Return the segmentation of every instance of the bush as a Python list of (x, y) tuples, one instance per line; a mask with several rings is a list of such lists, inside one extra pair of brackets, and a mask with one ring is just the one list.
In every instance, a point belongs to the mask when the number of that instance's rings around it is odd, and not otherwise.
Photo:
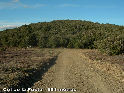
[(2, 48), (1, 46), (0, 51), (6, 51), (7, 48), (3, 47)]
[(124, 37), (120, 35), (117, 36), (113, 37), (115, 36), (108, 37), (102, 40), (96, 41), (94, 44), (96, 47), (97, 48), (102, 52), (103, 52), (110, 55), (115, 55), (119, 54), (124, 53)]

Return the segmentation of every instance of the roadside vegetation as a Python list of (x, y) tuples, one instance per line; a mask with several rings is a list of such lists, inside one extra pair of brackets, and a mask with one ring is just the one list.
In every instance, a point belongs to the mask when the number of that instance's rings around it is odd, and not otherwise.
[[(36, 48), (30, 49), (26, 49), (12, 48), (5, 51), (0, 52), (0, 92), (3, 92), (3, 88), (9, 88), (18, 89), (31, 87), (33, 83), (37, 81), (38, 79), (42, 77), (42, 76), (48, 68), (54, 64), (54, 60), (56, 60), (56, 57), (59, 53), (59, 51), (51, 49), (40, 49)], [(22, 93), (21, 90), (20, 93)]]
[(119, 55), (115, 55), (111, 56), (104, 54), (95, 49), (89, 50), (91, 49), (87, 49), (83, 51), (86, 51), (82, 53), (88, 58), (93, 61), (97, 61), (97, 62), (102, 64), (105, 63), (103, 64), (109, 63), (113, 65), (119, 65), (119, 69), (122, 69), (124, 72), (124, 54)]

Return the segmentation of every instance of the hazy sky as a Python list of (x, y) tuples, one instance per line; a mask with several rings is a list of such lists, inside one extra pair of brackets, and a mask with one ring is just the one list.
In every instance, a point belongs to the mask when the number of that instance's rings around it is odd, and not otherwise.
[(114, 24), (124, 25), (124, 0), (0, 0), (0, 26), (5, 25), (19, 25), (31, 23), (38, 22), (47, 21), (64, 19), (83, 20), (87, 20), (95, 22), (105, 23), (109, 23)]

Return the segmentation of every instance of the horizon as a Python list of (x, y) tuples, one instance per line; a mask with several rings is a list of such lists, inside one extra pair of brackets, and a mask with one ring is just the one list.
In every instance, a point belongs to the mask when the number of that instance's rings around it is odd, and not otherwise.
[[(8, 29), (12, 29), (20, 27), (24, 25), (28, 25), (38, 23), (40, 22), (35, 22), (36, 23), (31, 23), (19, 25), (4, 25), (0, 26), (0, 31), (3, 31)], [(88, 20), (76, 20), (77, 21), (89, 21), (94, 23), (105, 24), (118, 25), (117, 24), (105, 23), (95, 22)], [(60, 20), (56, 20), (44, 21), (43, 21), (39, 23), (46, 22), (58, 21), (67, 20), (71, 20), (72, 22), (72, 20), (75, 21), (75, 20), (71, 19), (61, 19), (63, 20), (59, 19)], [(117, 26), (124, 26), (124, 25), (119, 25)]]
[(89, 0), (75, 0), (77, 1), (71, 0), (59, 0), (61, 1), (54, 0), (50, 2), (49, 0), (36, 0), (38, 1), (32, 0), (1, 0), (0, 3), (0, 29), (4, 26), (5, 28), (9, 26), (20, 26), (26, 24), (42, 22), (49, 22), (53, 20), (67, 20), (65, 19), (74, 20), (84, 20), (93, 22), (97, 22), (101, 24), (107, 24), (105, 23), (113, 24), (117, 25), (124, 26), (124, 21), (123, 23), (124, 17), (123, 19), (124, 13), (122, 12), (124, 8), (123, 4), (124, 2), (124, 1), (120, 0), (121, 1), (111, 0), (107, 1), (107, 0), (102, 1), (96, 0), (93, 1)]

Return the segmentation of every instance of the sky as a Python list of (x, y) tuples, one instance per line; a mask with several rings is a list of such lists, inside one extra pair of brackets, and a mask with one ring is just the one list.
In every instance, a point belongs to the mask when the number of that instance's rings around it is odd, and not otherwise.
[(64, 20), (68, 19), (73, 20), (85, 20), (95, 22), (103, 23), (107, 23), (119, 25), (124, 25), (124, 0), (0, 0), (0, 29), (2, 29), (6, 27), (13, 27), (20, 26), (26, 24), (41, 22), (47, 21), (58, 20)]

